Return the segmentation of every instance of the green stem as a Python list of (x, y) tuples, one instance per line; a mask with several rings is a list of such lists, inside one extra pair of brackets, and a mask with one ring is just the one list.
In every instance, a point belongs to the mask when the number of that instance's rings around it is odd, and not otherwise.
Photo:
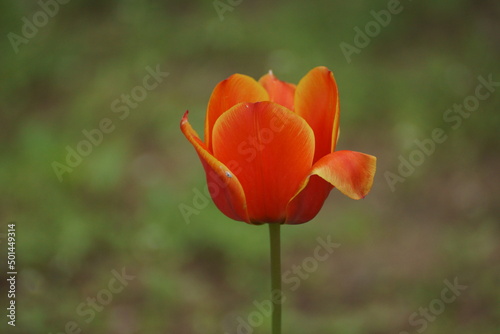
[(270, 241), (271, 272), (271, 299), (273, 304), (272, 321), (272, 334), (281, 334), (281, 299), (282, 294), (281, 289), (281, 265), (280, 242), (280, 223), (269, 223)]

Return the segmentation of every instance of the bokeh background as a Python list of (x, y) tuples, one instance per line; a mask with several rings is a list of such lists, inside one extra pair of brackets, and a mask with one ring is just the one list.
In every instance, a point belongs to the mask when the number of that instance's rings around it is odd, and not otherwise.
[[(271, 68), (280, 79), (295, 83), (314, 66), (324, 65), (333, 70), (339, 85), (342, 115), (342, 131), (338, 147), (377, 155), (378, 169), (372, 192), (362, 201), (352, 201), (334, 189), (320, 214), (310, 223), (282, 228), (283, 272), (311, 257), (320, 237), (341, 244), (326, 261), (320, 262), (295, 291), (288, 291), (284, 309), (284, 333), (441, 333), (498, 333), (500, 323), (499, 170), (500, 86), (454, 129), (442, 118), (446, 110), (474, 95), (479, 75), (500, 82), (500, 3), (496, 1), (401, 1), (402, 10), (348, 61), (339, 46), (344, 42), (354, 46), (355, 30), (374, 20), (371, 12), (387, 9), (388, 1), (225, 1), (196, 1), (148, 1), (74, 0), (58, 6), (57, 12), (44, 23), (41, 4), (34, 1), (2, 1), (0, 5), (0, 118), (0, 221), (3, 234), (11, 221), (17, 223), (17, 327), (6, 326), (6, 267), (2, 259), (1, 285), (2, 333), (213, 333), (238, 333), (238, 316), (245, 320), (256, 309), (252, 302), (269, 298), (268, 228), (231, 221), (196, 193), (205, 189), (204, 173), (195, 152), (179, 131), (179, 120), (187, 108), (194, 128), (203, 133), (205, 107), (214, 85), (236, 72), (259, 78)], [(387, 172), (397, 174), (401, 158), (406, 159), (418, 149), (414, 141), (429, 139), (434, 128), (442, 128), (448, 138), (401, 182), (389, 187)], [(67, 146), (74, 148), (107, 117), (114, 126), (80, 163), (58, 179), (52, 162), (66, 163)], [(170, 73), (128, 112), (114, 112), (110, 104), (143, 83), (148, 67)], [(455, 300), (438, 308), (446, 280), (467, 286)], [(108, 294), (115, 270), (133, 276), (120, 292)], [(36, 15), (40, 28), (22, 41), (23, 17), (31, 23)], [(179, 209), (183, 205), (200, 208), (185, 220)], [(253, 333), (269, 333), (270, 320), (266, 316), (262, 325), (253, 329)], [(1, 235), (1, 255), (6, 258), (5, 234)], [(13, 47), (11, 33), (18, 34), (20, 43)], [(430, 307), (439, 312), (422, 315)], [(86, 304), (96, 297), (97, 307)]]

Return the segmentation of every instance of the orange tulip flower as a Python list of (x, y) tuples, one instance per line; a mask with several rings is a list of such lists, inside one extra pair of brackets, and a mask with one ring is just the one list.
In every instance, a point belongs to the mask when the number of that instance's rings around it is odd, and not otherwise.
[(376, 157), (353, 151), (335, 151), (339, 133), (339, 103), (337, 86), (332, 72), (324, 67), (316, 67), (303, 77), (297, 86), (279, 80), (270, 72), (257, 81), (247, 75), (235, 74), (218, 84), (211, 95), (207, 110), (205, 126), (205, 141), (201, 140), (188, 122), (188, 110), (181, 121), (181, 130), (196, 150), (204, 167), (211, 196), (217, 207), (229, 218), (253, 224), (273, 223), (296, 224), (304, 223), (314, 218), (323, 205), (331, 190), (335, 187), (350, 198), (357, 199), (364, 198), (371, 188), (376, 167)]

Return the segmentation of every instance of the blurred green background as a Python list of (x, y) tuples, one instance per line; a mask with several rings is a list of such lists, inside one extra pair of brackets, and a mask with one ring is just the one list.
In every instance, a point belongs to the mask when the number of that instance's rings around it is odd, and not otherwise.
[[(496, 1), (403, 1), (389, 24), (371, 32), (370, 43), (346, 59), (340, 47), (342, 42), (355, 46), (356, 27), (362, 30), (374, 19), (372, 11), (387, 10), (388, 1), (219, 1), (188, 1), (73, 1), (59, 5), (53, 18), (39, 13), (43, 5), (34, 1), (3, 1), (0, 5), (0, 91), (1, 129), (0, 133), (1, 233), (6, 233), (8, 223), (17, 222), (17, 327), (8, 326), (2, 310), (3, 333), (238, 333), (238, 317), (245, 319), (256, 310), (253, 302), (269, 298), (268, 227), (234, 222), (222, 215), (211, 202), (185, 220), (178, 207), (183, 204), (193, 207), (196, 191), (205, 191), (205, 177), (197, 156), (178, 128), (181, 115), (189, 108), (191, 125), (202, 135), (206, 105), (214, 85), (237, 71), (258, 78), (270, 69), (281, 79), (296, 83), (312, 68), (322, 64), (334, 71), (340, 90), (342, 117), (339, 148), (359, 151), (378, 156), (378, 168), (372, 192), (362, 201), (352, 201), (334, 189), (320, 214), (310, 223), (282, 228), (283, 272), (311, 257), (320, 237), (342, 244), (292, 291), (285, 286), (284, 333), (428, 333), (497, 333), (500, 326), (499, 168), (500, 86), (454, 129), (443, 118), (446, 110), (474, 95), (479, 76), (500, 82), (500, 3)], [(415, 141), (429, 139), (434, 128), (442, 128), (447, 137), (404, 181), (389, 185), (386, 172), (397, 174), (401, 158), (407, 159), (418, 150)], [(73, 149), (107, 117), (114, 128), (59, 181), (52, 162), (65, 163), (68, 146)], [(142, 84), (148, 67), (170, 73), (132, 107), (114, 113), (112, 103)], [(456, 280), (467, 287), (451, 304), (439, 302), (447, 283)], [(117, 293), (116, 273), (124, 271), (132, 277)], [(5, 263), (2, 259), (2, 309), (7, 308)], [(269, 333), (270, 321), (267, 317), (252, 333)], [(23, 37), (23, 17), (40, 27), (24, 29), (30, 38)], [(6, 259), (6, 241), (2, 234), (1, 255)]]

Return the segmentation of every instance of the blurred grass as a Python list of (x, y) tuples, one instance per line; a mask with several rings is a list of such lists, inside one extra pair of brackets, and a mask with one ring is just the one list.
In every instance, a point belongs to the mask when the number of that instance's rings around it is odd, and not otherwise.
[[(180, 203), (192, 204), (194, 189), (205, 189), (204, 175), (195, 153), (177, 128), (183, 112), (189, 108), (191, 124), (202, 134), (205, 107), (214, 85), (236, 71), (258, 78), (270, 69), (282, 79), (295, 83), (312, 67), (323, 64), (334, 71), (341, 93), (342, 133), (338, 148), (365, 152), (378, 156), (378, 172), (372, 192), (364, 201), (351, 201), (334, 190), (318, 217), (307, 225), (283, 227), (283, 256), (284, 270), (312, 255), (317, 237), (329, 235), (342, 246), (293, 292), (284, 306), (285, 333), (415, 333), (417, 328), (407, 323), (411, 314), (440, 296), (444, 280), (456, 277), (469, 288), (426, 328), (425, 333), (494, 333), (500, 327), (498, 192), (500, 159), (497, 155), (500, 99), (497, 91), (455, 131), (442, 121), (443, 112), (474, 92), (479, 74), (499, 80), (499, 4), (493, 1), (402, 2), (404, 9), (348, 64), (339, 47), (340, 42), (352, 43), (355, 25), (362, 27), (371, 20), (370, 11), (387, 8), (387, 1), (252, 2), (244, 1), (220, 21), (211, 1), (91, 1), (75, 0), (59, 7), (59, 13), (15, 54), (7, 37), (3, 38), (0, 53), (0, 180), (1, 184), (0, 219), (3, 234), (9, 221), (18, 222), (18, 325), (7, 333), (63, 333), (66, 322), (74, 320), (88, 333), (232, 333), (236, 331), (235, 318), (254, 311), (253, 301), (269, 298), (267, 229), (230, 221), (211, 204), (186, 225), (178, 209)], [(384, 171), (396, 172), (399, 154), (405, 157), (415, 148), (413, 140), (427, 138), (435, 127), (442, 127), (450, 137), (393, 193), (384, 178)], [(67, 144), (74, 148), (84, 137), (81, 131), (93, 129), (106, 117), (117, 127), (60, 183), (51, 166), (53, 161), (64, 162)], [(87, 324), (74, 309), (106, 287), (113, 271), (124, 267), (136, 278)], [(121, 121), (111, 109), (111, 102), (141, 83), (148, 66), (157, 67), (171, 74)], [(23, 16), (30, 18), (40, 7), (35, 1), (1, 2), (0, 27), (5, 37), (9, 32), (20, 34)], [(254, 333), (268, 333), (268, 319)], [(0, 277), (5, 282), (5, 269)]]

